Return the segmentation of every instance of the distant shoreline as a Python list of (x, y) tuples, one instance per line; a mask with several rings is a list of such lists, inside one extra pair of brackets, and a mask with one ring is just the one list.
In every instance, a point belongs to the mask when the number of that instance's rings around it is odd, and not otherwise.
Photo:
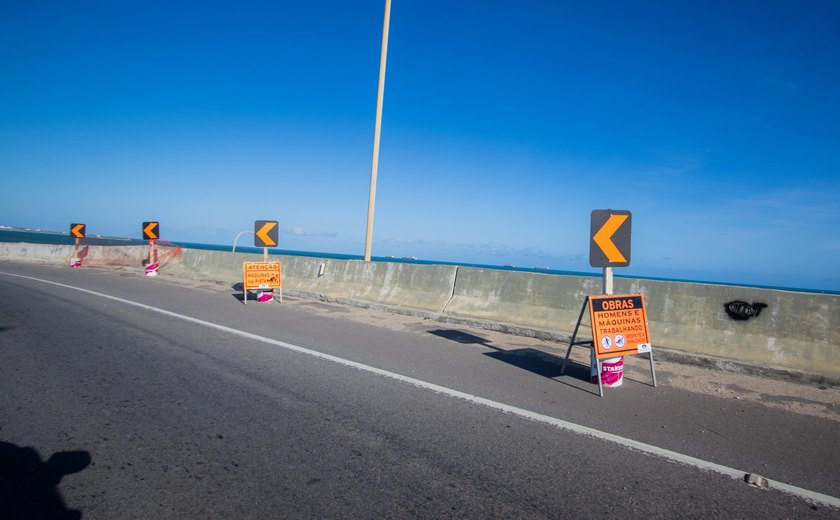
[[(507, 271), (536, 273), (548, 275), (601, 277), (600, 273), (554, 270), (544, 267), (531, 268), (510, 266), (503, 266), (428, 260), (412, 258), (375, 257), (371, 259), (377, 262), (411, 263), (433, 265), (447, 265)], [(0, 242), (21, 242), (66, 245), (73, 245), (75, 240), (69, 233), (56, 231), (0, 225)], [(648, 276), (631, 276), (616, 274), (616, 278), (689, 283), (765, 289), (818, 294), (833, 294), (840, 295), (840, 291), (737, 283), (721, 282)], [(302, 256), (318, 258), (352, 260), (364, 260), (361, 255), (285, 250), (269, 247), (269, 253), (291, 256)], [(99, 235), (91, 235), (81, 240), (83, 244), (107, 246), (145, 245), (148, 241), (122, 237), (111, 237)], [(169, 243), (188, 249), (219, 251), (229, 251), (233, 245), (208, 244), (163, 240)], [(262, 248), (243, 246), (237, 246), (237, 252), (262, 253)]]

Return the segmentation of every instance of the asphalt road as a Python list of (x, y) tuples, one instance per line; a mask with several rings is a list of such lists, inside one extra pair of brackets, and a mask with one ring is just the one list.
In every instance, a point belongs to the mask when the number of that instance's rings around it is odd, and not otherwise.
[[(558, 361), (531, 347), (517, 348), (517, 337), (502, 346), (456, 327), (428, 321), (407, 331), (351, 319), (339, 305), (313, 312), (318, 302), (287, 298), (285, 303), (243, 305), (232, 288), (142, 277), (138, 272), (63, 268), (0, 262), (0, 518), (84, 518), (88, 519), (199, 518), (840, 518), (840, 509), (802, 497), (811, 493), (840, 497), (840, 428), (837, 421), (791, 413), (761, 405), (683, 391), (663, 383), (651, 388), (644, 374), (630, 374), (621, 389), (607, 389), (603, 399), (585, 379), (588, 372), (577, 365), (560, 378)], [(772, 478), (771, 489), (757, 488), (719, 472), (722, 467)], [(790, 483), (797, 489), (787, 493), (772, 483)], [(674, 453), (694, 458), (675, 463)], [(634, 440), (645, 446), (627, 447)]]

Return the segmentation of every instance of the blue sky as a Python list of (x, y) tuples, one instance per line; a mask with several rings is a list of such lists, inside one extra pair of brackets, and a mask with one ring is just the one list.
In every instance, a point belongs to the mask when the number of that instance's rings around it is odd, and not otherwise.
[[(393, 0), (372, 254), (589, 272), (589, 220), (592, 209), (626, 209), (633, 212), (631, 265), (617, 274), (840, 290), (840, 19), (840, 3), (832, 1), (642, 2), (482, 1)], [(228, 244), (258, 219), (279, 220), (283, 249), (363, 254), (384, 2), (380, 0), (297, 2), (5, 2), (0, 10), (0, 224), (66, 230), (71, 222), (86, 222), (89, 233), (138, 237), (143, 220), (159, 220), (165, 240)]]

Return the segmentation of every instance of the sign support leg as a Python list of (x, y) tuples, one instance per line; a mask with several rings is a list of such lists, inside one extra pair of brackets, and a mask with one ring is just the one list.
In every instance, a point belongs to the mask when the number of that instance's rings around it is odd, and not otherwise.
[(654, 364), (653, 353), (653, 349), (650, 349), (652, 350), (648, 353), (649, 357), (651, 372), (652, 377), (653, 387), (657, 387), (656, 377), (655, 373)]
[(562, 368), (560, 374), (563, 375), (565, 371), (572, 347), (574, 346), (578, 330), (582, 320), (583, 315), (587, 307), (588, 301), (588, 295), (584, 300), (575, 328), (571, 337)]
[[(597, 376), (598, 380), (599, 390), (599, 396), (603, 398), (603, 386), (601, 374), (602, 370), (602, 363), (600, 359), (596, 357)], [(594, 350), (594, 345), (593, 348)]]

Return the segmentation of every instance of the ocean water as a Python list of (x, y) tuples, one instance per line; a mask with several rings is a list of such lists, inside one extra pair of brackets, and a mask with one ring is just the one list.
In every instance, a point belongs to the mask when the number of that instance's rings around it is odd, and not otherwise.
[[(576, 276), (600, 276), (601, 273), (568, 271), (548, 269), (449, 262), (445, 261), (421, 260), (413, 258), (402, 258), (373, 256), (372, 260), (378, 262), (391, 262), (436, 265), (449, 265), (522, 272), (529, 272), (553, 275)], [(67, 233), (33, 229), (23, 229), (0, 226), (0, 242), (18, 242), (48, 244), (72, 245), (76, 240)], [(840, 291), (730, 283), (718, 282), (707, 280), (697, 280), (644, 276), (623, 276), (615, 273), (615, 278), (626, 278), (712, 284), (824, 294), (840, 294)], [(137, 239), (89, 235), (81, 240), (81, 244), (106, 246), (147, 245), (147, 241)], [(269, 253), (291, 256), (300, 256), (331, 259), (362, 260), (363, 255), (352, 255), (305, 251), (295, 251), (269, 247)], [(230, 251), (233, 245), (208, 244), (164, 241), (189, 249), (220, 251)], [(239, 252), (262, 253), (263, 248), (236, 245)]]
[[(72, 245), (76, 240), (67, 233), (37, 230), (23, 230), (0, 227), (0, 242), (19, 242), (49, 244)], [(391, 262), (436, 265), (456, 265), (472, 267), (529, 272), (582, 276), (594, 276), (590, 273), (534, 268), (521, 268), (510, 266), (498, 266), (440, 261), (421, 260), (414, 258), (385, 257), (373, 256), (371, 260), (379, 262)], [(149, 244), (146, 240), (115, 237), (95, 236), (89, 235), (81, 240), (81, 244), (109, 246), (144, 245)], [(296, 251), (277, 248), (269, 248), (269, 253), (283, 255), (333, 259), (362, 260), (363, 255), (354, 255), (304, 251)], [(189, 249), (220, 251), (232, 251), (232, 245), (207, 244), (178, 241), (174, 242), (164, 241)], [(236, 245), (236, 252), (262, 253), (264, 248)]]

